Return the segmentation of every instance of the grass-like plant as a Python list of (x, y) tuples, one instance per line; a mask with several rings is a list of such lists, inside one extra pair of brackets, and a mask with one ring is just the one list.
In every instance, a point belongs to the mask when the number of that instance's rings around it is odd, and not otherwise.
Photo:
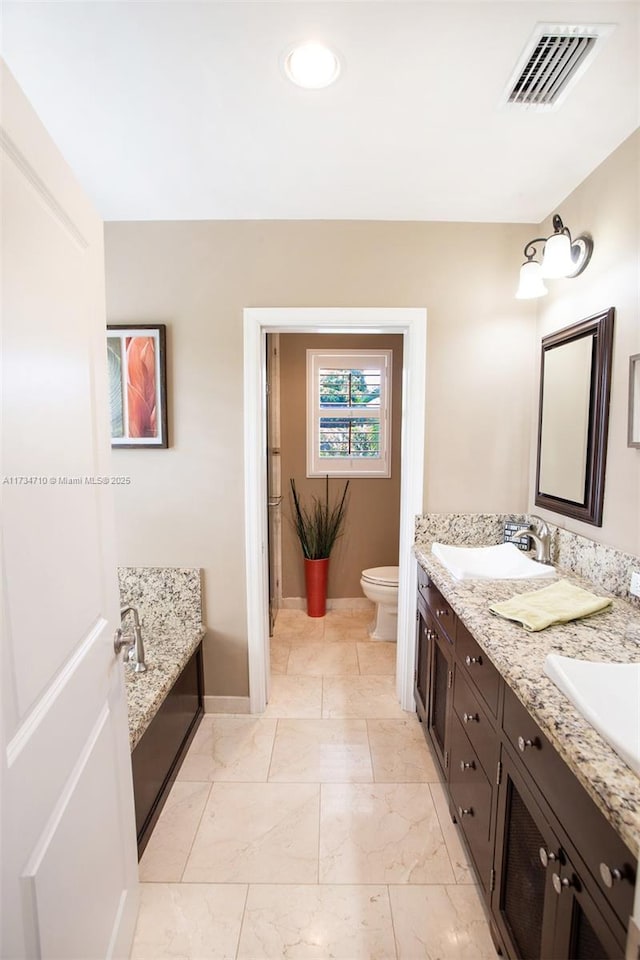
[(313, 496), (313, 503), (310, 509), (305, 508), (301, 503), (294, 479), (290, 479), (291, 488), (295, 510), (294, 524), (305, 558), (311, 560), (328, 558), (336, 540), (343, 531), (347, 503), (346, 499), (350, 481), (346, 481), (341, 498), (332, 506), (329, 502), (329, 479), (327, 475), (325, 486), (325, 494), (324, 501)]

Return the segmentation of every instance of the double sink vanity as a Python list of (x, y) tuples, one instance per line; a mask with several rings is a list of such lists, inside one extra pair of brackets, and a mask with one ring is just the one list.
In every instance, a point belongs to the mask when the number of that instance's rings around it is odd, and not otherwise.
[[(415, 694), (416, 709), (439, 764), (448, 794), (452, 818), (459, 824), (483, 893), (496, 946), (508, 957), (601, 960), (624, 957), (629, 919), (632, 914), (640, 834), (640, 780), (544, 673), (544, 660), (549, 653), (593, 661), (633, 663), (640, 659), (640, 645), (632, 628), (640, 612), (623, 599), (615, 598), (610, 608), (595, 616), (529, 634), (518, 624), (492, 615), (489, 606), (518, 594), (540, 589), (558, 579), (458, 580), (432, 552), (427, 530), (414, 546), (418, 564)], [(593, 584), (562, 569), (562, 578), (588, 590)]]

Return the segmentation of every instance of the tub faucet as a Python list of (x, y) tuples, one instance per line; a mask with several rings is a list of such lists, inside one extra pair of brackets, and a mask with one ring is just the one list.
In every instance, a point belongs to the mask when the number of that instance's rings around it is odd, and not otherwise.
[(138, 612), (136, 608), (132, 606), (126, 606), (120, 609), (121, 622), (130, 612), (133, 619), (133, 640), (129, 645), (128, 653), (125, 656), (129, 663), (134, 664), (134, 672), (139, 673), (147, 672), (142, 635)]
[(552, 562), (550, 556), (550, 531), (545, 521), (541, 518), (531, 514), (531, 526), (514, 532), (513, 537), (518, 539), (526, 536), (535, 545), (535, 560), (542, 563), (550, 565)]

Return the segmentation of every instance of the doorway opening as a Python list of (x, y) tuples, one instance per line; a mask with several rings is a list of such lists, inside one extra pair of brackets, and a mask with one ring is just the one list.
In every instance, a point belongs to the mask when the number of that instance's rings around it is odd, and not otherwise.
[(249, 675), (251, 712), (263, 712), (269, 697), (269, 630), (267, 448), (267, 333), (401, 334), (403, 338), (399, 558), (398, 628), (396, 672), (396, 693), (403, 710), (413, 710), (416, 565), (411, 553), (415, 516), (422, 512), (423, 490), (426, 354), (426, 310), (422, 308), (246, 308), (244, 314), (245, 535)]

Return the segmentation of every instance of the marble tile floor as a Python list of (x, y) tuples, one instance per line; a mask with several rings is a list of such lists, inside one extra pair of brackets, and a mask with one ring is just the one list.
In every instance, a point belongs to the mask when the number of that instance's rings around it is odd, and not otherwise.
[(140, 863), (141, 903), (131, 960), (281, 960), (488, 960), (496, 956), (470, 866), (449, 813), (445, 793), (416, 716), (399, 710), (394, 689), (395, 645), (368, 641), (366, 613), (340, 610), (314, 621), (299, 611), (280, 611), (272, 644), (272, 693), (266, 712), (259, 716), (204, 716)]

